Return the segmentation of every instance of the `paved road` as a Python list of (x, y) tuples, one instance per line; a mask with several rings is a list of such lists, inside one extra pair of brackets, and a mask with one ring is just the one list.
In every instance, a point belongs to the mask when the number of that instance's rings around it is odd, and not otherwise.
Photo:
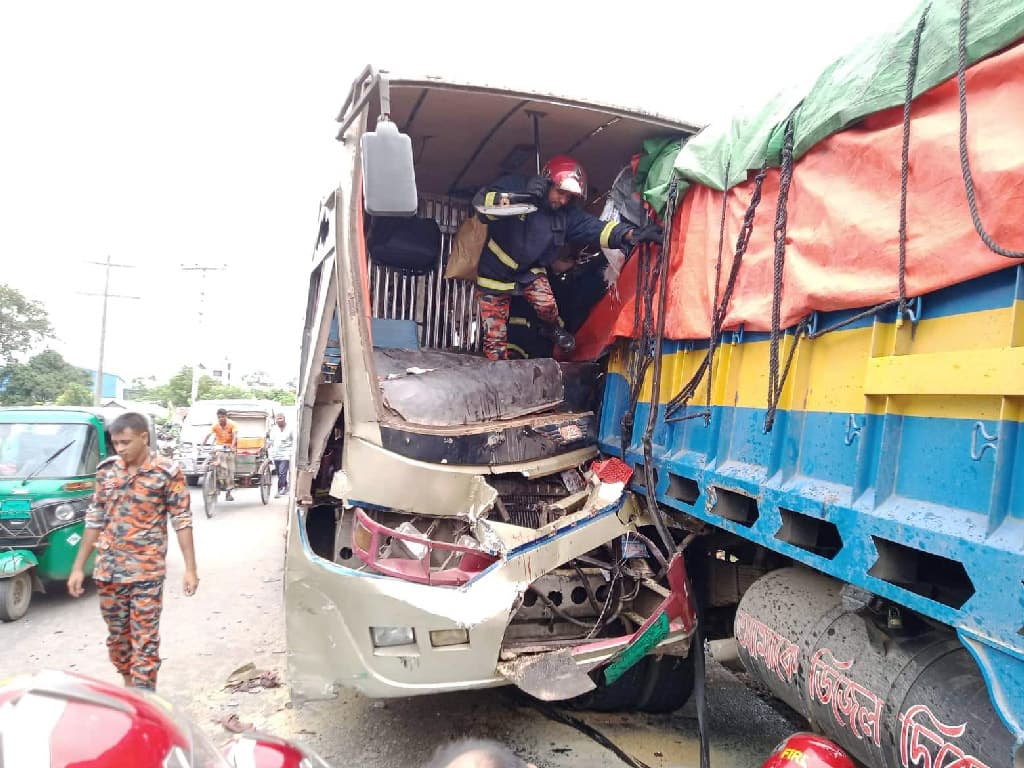
[[(214, 720), (232, 711), (261, 729), (306, 741), (334, 765), (367, 768), (415, 768), (438, 745), (462, 736), (490, 737), (505, 742), (543, 768), (567, 768), (623, 765), (614, 755), (574, 729), (546, 719), (520, 698), (500, 691), (464, 693), (375, 702), (348, 691), (335, 700), (291, 708), (285, 688), (238, 694), (223, 691), (223, 682), (232, 670), (248, 662), (286, 674), (281, 572), (287, 507), (283, 499), (262, 507), (256, 490), (242, 489), (233, 504), (222, 503), (215, 518), (205, 519), (199, 494), (192, 493), (201, 588), (195, 597), (185, 598), (181, 590), (181, 557), (172, 541), (162, 631), (160, 693), (186, 709), (220, 745), (228, 736)], [(27, 616), (19, 622), (0, 625), (0, 678), (21, 670), (61, 666), (116, 682), (120, 681), (105, 657), (104, 630), (93, 590), (77, 601), (62, 593), (37, 597)], [(721, 668), (712, 668), (710, 700), (714, 768), (747, 768), (756, 765), (795, 726)], [(689, 706), (671, 716), (586, 714), (585, 719), (630, 754), (654, 768), (696, 766), (696, 721)]]

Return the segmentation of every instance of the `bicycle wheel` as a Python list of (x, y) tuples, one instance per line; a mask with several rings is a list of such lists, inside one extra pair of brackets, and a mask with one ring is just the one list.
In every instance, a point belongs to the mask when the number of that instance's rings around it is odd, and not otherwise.
[(260, 488), (260, 496), (262, 504), (265, 505), (269, 504), (272, 477), (270, 465), (268, 461), (260, 474), (259, 486)]
[(207, 518), (212, 518), (217, 504), (219, 493), (217, 478), (217, 468), (214, 466), (208, 466), (202, 481), (202, 493), (204, 505), (204, 510)]

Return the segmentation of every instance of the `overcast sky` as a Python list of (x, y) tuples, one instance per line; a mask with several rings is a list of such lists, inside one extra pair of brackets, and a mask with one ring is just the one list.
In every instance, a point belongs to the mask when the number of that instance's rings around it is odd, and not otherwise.
[[(0, 10), (0, 278), (46, 304), (59, 338), (56, 348), (77, 365), (96, 367), (101, 300), (80, 293), (102, 291), (103, 268), (86, 263), (106, 259), (136, 267), (111, 271), (111, 292), (141, 297), (110, 301), (105, 368), (126, 377), (153, 374), (163, 378), (198, 355), (211, 366), (228, 356), (241, 372), (261, 368), (284, 380), (296, 373), (307, 264), (312, 252), (318, 200), (336, 184), (335, 116), (355, 75), (369, 61), (382, 68), (502, 82), (652, 110), (699, 122), (727, 115), (739, 103), (757, 103), (792, 82), (812, 78), (837, 55), (897, 23), (917, 5), (916, 0), (862, 0), (857, 3), (798, 0), (594, 4), (603, 9), (584, 16), (582, 3), (474, 2), (393, 3), (389, 2), (108, 2), (5, 3)], [(201, 340), (195, 330), (200, 276), (180, 271), (182, 264), (227, 267), (207, 274), (207, 331)]]

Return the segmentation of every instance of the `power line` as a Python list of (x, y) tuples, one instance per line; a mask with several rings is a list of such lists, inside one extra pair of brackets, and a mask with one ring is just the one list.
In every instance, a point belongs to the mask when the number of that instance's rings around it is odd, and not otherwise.
[(105, 341), (106, 335), (108, 299), (115, 298), (137, 300), (141, 297), (113, 294), (109, 293), (110, 273), (111, 268), (134, 268), (134, 265), (111, 263), (111, 258), (108, 254), (105, 262), (90, 261), (86, 263), (105, 267), (105, 272), (103, 293), (82, 293), (82, 295), (93, 296), (101, 296), (103, 299), (99, 353), (94, 394), (94, 405), (99, 406), (101, 402), (103, 389)]

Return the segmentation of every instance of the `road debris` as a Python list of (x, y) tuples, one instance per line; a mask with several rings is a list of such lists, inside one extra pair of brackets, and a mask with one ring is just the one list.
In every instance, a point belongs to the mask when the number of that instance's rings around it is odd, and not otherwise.
[(280, 687), (281, 683), (278, 673), (272, 670), (259, 669), (251, 662), (234, 670), (228, 677), (224, 689), (234, 692), (246, 692), (257, 693), (267, 688), (275, 688)]
[(240, 720), (236, 713), (231, 713), (214, 720), (226, 730), (236, 734), (250, 731), (254, 729), (253, 723)]

